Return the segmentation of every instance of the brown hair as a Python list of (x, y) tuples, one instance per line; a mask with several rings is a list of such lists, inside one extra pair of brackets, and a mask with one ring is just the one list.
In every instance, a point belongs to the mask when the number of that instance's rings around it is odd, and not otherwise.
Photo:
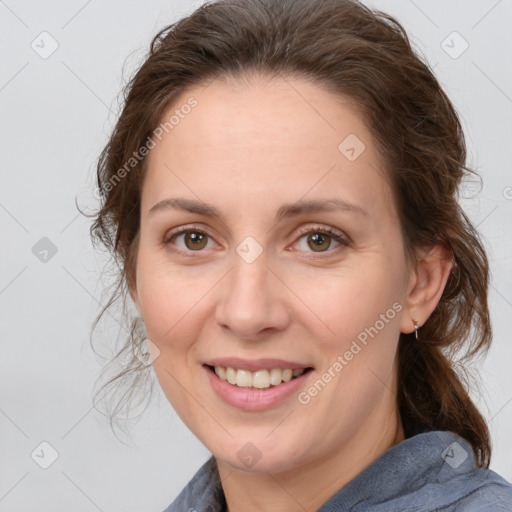
[[(489, 269), (487, 257), (479, 236), (458, 203), (458, 189), (464, 176), (477, 173), (466, 166), (466, 145), (458, 115), (428, 65), (414, 52), (403, 27), (392, 16), (366, 7), (355, 0), (223, 0), (204, 3), (189, 16), (164, 28), (153, 38), (147, 58), (124, 89), (124, 106), (112, 134), (97, 163), (97, 183), (102, 203), (90, 231), (93, 242), (100, 240), (120, 265), (116, 291), (96, 319), (93, 328), (121, 291), (126, 302), (127, 285), (134, 288), (140, 214), (140, 194), (146, 159), (142, 159), (119, 180), (119, 171), (151, 135), (176, 95), (190, 86), (228, 77), (244, 79), (252, 75), (303, 77), (331, 92), (353, 101), (359, 108), (381, 154), (397, 204), (408, 261), (416, 262), (415, 250), (443, 243), (452, 250), (454, 264), (438, 306), (421, 328), (419, 341), (411, 334), (400, 334), (398, 349), (398, 403), (406, 437), (430, 430), (447, 430), (457, 433), (472, 445), (478, 465), (489, 467), (491, 449), (488, 427), (470, 397), (462, 363), (488, 348), (492, 338), (487, 298)], [(130, 335), (114, 359), (126, 357), (121, 373), (105, 384), (102, 390), (119, 383), (120, 377), (132, 376), (122, 400), (139, 385), (146, 367), (133, 353), (145, 335), (136, 318), (131, 324)], [(456, 364), (455, 355), (463, 354)]]

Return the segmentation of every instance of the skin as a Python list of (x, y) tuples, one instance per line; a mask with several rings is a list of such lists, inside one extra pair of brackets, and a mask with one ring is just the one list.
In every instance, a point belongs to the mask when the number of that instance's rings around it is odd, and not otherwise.
[[(170, 113), (193, 96), (199, 104), (150, 151), (141, 200), (141, 223), (135, 286), (130, 292), (145, 322), (148, 337), (161, 351), (153, 363), (157, 378), (173, 409), (216, 458), (229, 511), (314, 511), (385, 451), (405, 438), (396, 403), (396, 350), (400, 333), (414, 332), (414, 318), (422, 326), (438, 303), (451, 268), (451, 253), (440, 245), (422, 253), (418, 264), (407, 263), (396, 209), (377, 149), (360, 115), (349, 102), (299, 78), (265, 80), (256, 78), (252, 81), (218, 81), (186, 90), (173, 102)], [(289, 359), (314, 367), (302, 389), (308, 389), (349, 347), (358, 334), (374, 324), (396, 302), (402, 308), (307, 405), (300, 404), (295, 395), (269, 410), (243, 411), (224, 403), (213, 391), (202, 363), (209, 358), (235, 356), (250, 359), (269, 357)], [(274, 223), (274, 215), (280, 206), (297, 200), (340, 198), (363, 207), (367, 215), (346, 211), (307, 213)], [(224, 220), (170, 208), (149, 215), (151, 206), (173, 196), (211, 203), (220, 210)], [(166, 246), (163, 238), (179, 226), (208, 231), (207, 245), (199, 250), (182, 233)], [(247, 263), (235, 250), (248, 235), (254, 238), (264, 252), (251, 263)], [(333, 229), (352, 241), (347, 247), (327, 237), (319, 250), (311, 240), (319, 226)], [(365, 144), (365, 150), (352, 162), (337, 147), (351, 133)], [(261, 457), (251, 468), (244, 464), (236, 454), (248, 442), (253, 443)], [(312, 227), (309, 234), (297, 233), (303, 227)]]

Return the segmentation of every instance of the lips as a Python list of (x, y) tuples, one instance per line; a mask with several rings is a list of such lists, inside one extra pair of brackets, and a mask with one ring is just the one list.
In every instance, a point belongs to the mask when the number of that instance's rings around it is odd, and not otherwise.
[(307, 363), (302, 363), (295, 361), (272, 358), (266, 358), (254, 360), (250, 360), (234, 357), (229, 358), (214, 358), (204, 362), (204, 365), (211, 366), (211, 367), (220, 366), (225, 368), (229, 367), (254, 372), (265, 369), (269, 371), (274, 368), (289, 369), (302, 369), (313, 368), (313, 366)]
[[(257, 389), (253, 387), (241, 387), (234, 385), (219, 377), (212, 369), (209, 365), (203, 363), (204, 373), (214, 392), (224, 403), (241, 410), (253, 412), (263, 411), (275, 407), (290, 400), (299, 392), (301, 388), (306, 386), (314, 374), (313, 369), (303, 371), (301, 375), (274, 386), (274, 385), (264, 389)], [(277, 364), (289, 364), (296, 366), (293, 362), (273, 359), (263, 361), (249, 361), (261, 369), (261, 364)], [(210, 361), (215, 362), (222, 361), (224, 365), (228, 361), (240, 363), (241, 359), (220, 359)], [(219, 364), (215, 366), (219, 369)], [(295, 371), (299, 371), (296, 367)]]

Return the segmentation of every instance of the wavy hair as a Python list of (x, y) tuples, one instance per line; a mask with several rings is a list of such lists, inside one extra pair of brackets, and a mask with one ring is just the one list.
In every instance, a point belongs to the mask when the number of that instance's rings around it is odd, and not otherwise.
[[(353, 102), (358, 108), (377, 145), (397, 205), (408, 261), (415, 262), (418, 249), (440, 244), (448, 245), (453, 255), (453, 267), (439, 303), (421, 329), (419, 341), (412, 334), (401, 334), (398, 346), (398, 404), (406, 438), (428, 430), (450, 430), (471, 443), (478, 465), (489, 467), (491, 449), (487, 424), (470, 397), (464, 363), (488, 349), (492, 335), (487, 301), (489, 265), (480, 236), (459, 204), (459, 187), (464, 176), (478, 174), (466, 166), (465, 138), (457, 112), (426, 62), (414, 52), (403, 26), (390, 15), (367, 7), (355, 0), (219, 0), (205, 3), (188, 16), (162, 29), (153, 39), (144, 61), (123, 89), (123, 106), (113, 131), (97, 162), (97, 185), (101, 204), (90, 230), (93, 245), (100, 241), (117, 263), (115, 291), (93, 324), (93, 331), (102, 315), (120, 298), (126, 304), (128, 288), (134, 287), (140, 216), (140, 199), (146, 159), (142, 158), (119, 180), (119, 172), (152, 134), (175, 97), (188, 87), (228, 77), (242, 80), (254, 76), (306, 78), (326, 90)], [(147, 367), (135, 353), (145, 335), (138, 319), (132, 318), (128, 336), (114, 359), (121, 362), (122, 371), (103, 385), (100, 392), (110, 389), (117, 404), (110, 421), (145, 379)]]

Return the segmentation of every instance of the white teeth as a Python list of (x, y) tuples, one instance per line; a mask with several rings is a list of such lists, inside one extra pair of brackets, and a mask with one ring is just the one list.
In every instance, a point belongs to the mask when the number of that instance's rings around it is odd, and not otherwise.
[(265, 388), (269, 387), (270, 383), (270, 375), (268, 371), (269, 370), (263, 369), (265, 370), (260, 370), (253, 373), (251, 377), (252, 379), (252, 386), (258, 388)]
[(242, 370), (238, 369), (236, 375), (236, 385), (240, 387), (248, 387), (252, 386), (253, 377), (250, 371)]
[(275, 385), (277, 385), (281, 383), (282, 379), (282, 370), (278, 369), (272, 369), (270, 373), (270, 384)]
[(226, 369), (222, 367), (218, 366), (216, 366), (215, 369), (215, 373), (223, 380), (227, 380), (226, 373)]
[(286, 382), (303, 374), (306, 369), (284, 369), (274, 368), (269, 371), (265, 369), (254, 372), (240, 369), (237, 370), (230, 367), (225, 368), (216, 365), (214, 368), (216, 374), (220, 379), (225, 380), (231, 384), (241, 387), (252, 387), (262, 389), (268, 388), (272, 385), (279, 385), (282, 381)]
[(232, 368), (228, 367), (227, 369), (226, 367), (226, 380), (231, 384), (236, 384), (236, 379), (237, 371)]
[(291, 380), (293, 375), (293, 370), (289, 369), (284, 369), (283, 372), (282, 378), (284, 382)]

